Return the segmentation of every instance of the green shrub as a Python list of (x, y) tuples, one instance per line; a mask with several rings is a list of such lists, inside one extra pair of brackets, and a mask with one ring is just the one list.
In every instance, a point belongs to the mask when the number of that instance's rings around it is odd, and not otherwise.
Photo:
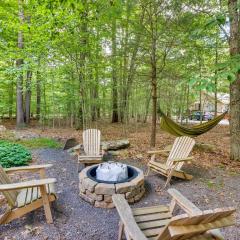
[(0, 163), (3, 167), (7, 167), (20, 166), (27, 165), (30, 160), (32, 159), (31, 154), (27, 149), (19, 144), (17, 144), (9, 142), (2, 140), (0, 140)]

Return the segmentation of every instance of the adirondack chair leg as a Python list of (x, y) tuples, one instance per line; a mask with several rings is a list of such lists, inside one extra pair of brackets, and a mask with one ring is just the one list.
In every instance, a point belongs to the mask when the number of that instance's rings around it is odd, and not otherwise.
[(50, 206), (50, 202), (48, 198), (48, 195), (46, 191), (46, 187), (44, 186), (40, 186), (40, 188), (43, 204), (45, 214), (47, 222), (48, 223), (50, 224), (53, 223), (52, 215)]
[(131, 240), (133, 239), (129, 236), (128, 232), (125, 231), (125, 234), (126, 240)]
[(122, 240), (124, 229), (124, 225), (120, 220), (119, 225), (119, 229), (118, 240)]
[(150, 167), (148, 166), (146, 173), (143, 175), (146, 177), (149, 175), (150, 171)]
[(172, 175), (174, 171), (174, 168), (172, 168), (169, 173), (167, 177), (167, 181), (166, 182), (163, 189), (165, 189), (169, 184), (170, 186), (170, 180), (171, 182)]
[(10, 214), (11, 214), (11, 210), (9, 208), (4, 214), (0, 215), (0, 224), (5, 224), (3, 223), (7, 222), (7, 220)]

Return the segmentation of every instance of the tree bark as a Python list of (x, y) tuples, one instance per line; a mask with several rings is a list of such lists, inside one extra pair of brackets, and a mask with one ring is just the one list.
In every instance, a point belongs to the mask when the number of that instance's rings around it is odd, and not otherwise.
[(152, 122), (151, 137), (150, 147), (155, 147), (156, 141), (156, 129), (157, 111), (157, 75), (156, 66), (157, 62), (156, 57), (156, 39), (153, 35), (152, 43), (151, 62), (151, 78), (152, 96)]
[[(236, 75), (236, 80), (230, 84), (230, 157), (232, 160), (236, 160), (240, 161), (240, 74), (239, 71)], [(229, 0), (228, 5), (230, 24), (230, 37), (229, 41), (230, 51), (230, 56), (233, 58), (240, 54), (240, 16), (238, 8), (238, 0)]]
[(116, 19), (113, 19), (112, 24), (112, 123), (118, 122), (118, 101), (117, 76), (116, 67), (117, 69), (116, 63), (117, 65), (116, 56)]
[(11, 80), (11, 81), (9, 85), (9, 91), (8, 89), (9, 93), (9, 100), (8, 105), (9, 119), (12, 119), (13, 111), (13, 106), (14, 98), (13, 100), (14, 92), (14, 83), (12, 79)]
[(81, 129), (85, 127), (85, 100), (85, 86), (86, 74), (85, 70), (86, 64), (87, 51), (88, 35), (87, 37), (88, 31), (88, 24), (87, 20), (88, 16), (88, 6), (86, 1), (83, 1), (84, 7), (84, 9), (81, 15), (82, 22), (80, 27), (81, 33), (82, 34), (80, 44), (81, 44), (80, 61), (79, 68), (79, 70), (77, 65), (77, 67), (79, 83), (79, 91), (80, 101), (78, 112), (78, 118), (77, 129)]
[[(218, 90), (217, 81), (217, 72), (218, 74), (217, 67), (216, 69), (215, 72), (214, 87), (215, 85), (214, 94), (214, 105), (215, 117), (217, 117), (218, 110), (217, 107), (218, 101), (217, 94)], [(216, 41), (215, 56), (215, 66), (216, 68), (218, 63), (218, 33), (217, 31), (216, 37)]]
[(41, 76), (39, 71), (37, 71), (36, 76), (36, 116), (37, 120), (40, 120), (41, 108)]
[[(16, 65), (19, 71), (18, 74), (16, 88), (17, 101), (16, 104), (16, 113), (17, 117), (16, 120), (16, 124), (17, 128), (20, 128), (24, 126), (24, 118), (23, 99), (23, 72), (22, 68), (24, 63), (24, 59), (20, 58), (16, 60)], [(23, 4), (23, 0), (18, 0), (18, 6), (19, 10), (18, 10), (20, 25), (22, 25), (24, 21), (24, 15)], [(18, 33), (18, 45), (19, 51), (23, 51), (22, 50), (24, 46), (23, 42), (24, 42), (23, 34), (22, 30), (19, 30)]]
[(32, 75), (32, 71), (27, 71), (26, 87), (25, 102), (25, 123), (28, 124), (30, 123), (31, 105), (31, 83)]

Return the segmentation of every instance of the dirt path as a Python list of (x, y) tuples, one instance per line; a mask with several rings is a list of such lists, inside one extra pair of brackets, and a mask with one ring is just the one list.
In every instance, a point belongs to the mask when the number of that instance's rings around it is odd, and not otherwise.
[[(32, 151), (40, 163), (51, 163), (55, 166), (48, 171), (48, 176), (57, 178), (56, 188), (58, 195), (58, 200), (56, 206), (56, 210), (53, 211), (54, 219), (54, 224), (50, 225), (46, 224), (42, 209), (35, 212), (4, 226), (0, 226), (0, 240), (28, 239), (47, 240), (53, 239), (62, 240), (73, 240), (77, 239), (82, 240), (112, 240), (117, 239), (118, 227), (118, 216), (115, 209), (109, 210), (95, 208), (82, 200), (78, 195), (78, 179), (76, 159), (70, 157), (67, 153), (60, 150), (50, 150), (49, 149)], [(227, 174), (222, 169), (216, 169), (208, 171), (193, 166), (188, 168), (188, 171), (196, 176), (192, 182), (174, 181), (171, 185), (181, 191), (187, 197), (202, 209), (206, 209), (215, 207), (232, 206), (239, 208), (240, 202), (240, 189), (239, 185), (240, 179), (240, 175), (231, 172)], [(146, 180), (147, 192), (144, 197), (140, 202), (134, 205), (134, 207), (169, 203), (170, 199), (166, 192), (159, 194), (157, 190), (159, 186), (163, 186), (164, 180), (157, 175), (151, 174)], [(223, 232), (228, 240), (240, 240), (240, 226), (238, 225), (233, 227), (224, 229)], [(130, 159), (129, 163), (138, 167), (142, 167), (139, 162)], [(238, 210), (237, 222), (239, 223), (240, 214)]]

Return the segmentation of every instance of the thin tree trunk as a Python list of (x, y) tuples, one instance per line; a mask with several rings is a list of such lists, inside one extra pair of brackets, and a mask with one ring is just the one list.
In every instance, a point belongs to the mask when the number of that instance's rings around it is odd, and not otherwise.
[(189, 102), (189, 84), (187, 84), (187, 91), (186, 104), (187, 112), (186, 123), (188, 123), (189, 115), (190, 115)]
[[(215, 85), (214, 94), (214, 113), (216, 118), (218, 112), (217, 105), (218, 101), (217, 94), (218, 90), (217, 81), (218, 80), (217, 77), (217, 68), (216, 68), (215, 72), (214, 87)], [(218, 34), (216, 34), (216, 41), (215, 56), (215, 67), (217, 67), (218, 61)]]
[[(43, 82), (43, 115), (41, 115), (41, 118), (43, 123), (43, 127), (45, 128), (47, 117), (47, 106), (46, 91), (46, 84), (47, 83)], [(50, 125), (49, 123), (48, 125)]]
[(13, 111), (13, 103), (14, 99), (13, 101), (14, 89), (14, 83), (12, 79), (11, 80), (11, 81), (9, 85), (9, 98), (8, 107), (9, 117), (10, 121), (12, 119)]
[[(199, 105), (200, 117), (200, 123), (202, 123), (202, 116), (203, 118), (202, 112), (203, 108), (202, 110), (202, 91), (200, 88), (199, 95), (199, 103), (200, 107)], [(199, 62), (200, 76), (200, 85), (201, 87), (201, 83), (202, 71), (202, 65), (201, 60), (199, 57)]]
[(25, 102), (25, 120), (26, 124), (29, 124), (30, 122), (31, 106), (31, 83), (32, 75), (32, 71), (27, 71), (26, 87)]
[[(230, 84), (230, 137), (230, 157), (232, 160), (236, 160), (240, 161), (240, 120), (239, 122), (240, 116), (240, 73), (236, 73), (236, 80)], [(240, 14), (238, 8), (238, 0), (229, 0), (228, 5), (230, 24), (230, 37), (229, 41), (230, 51), (230, 57), (234, 57), (240, 54)]]
[(86, 79), (86, 62), (88, 47), (88, 5), (87, 1), (83, 1), (84, 9), (84, 10), (81, 14), (81, 18), (82, 22), (80, 27), (82, 36), (81, 37), (81, 43), (80, 62), (79, 70), (77, 65), (77, 67), (79, 83), (79, 91), (80, 101), (78, 113), (78, 121), (77, 128), (84, 128), (86, 123), (86, 105), (85, 107), (86, 101), (85, 85)]
[(152, 96), (152, 122), (151, 137), (150, 147), (155, 147), (156, 141), (156, 129), (157, 111), (157, 80), (156, 61), (156, 40), (154, 36), (153, 35), (152, 43), (151, 62), (151, 78)]
[(36, 116), (37, 120), (40, 120), (41, 108), (41, 76), (39, 71), (37, 71), (36, 76)]
[[(17, 97), (16, 110), (17, 117), (16, 122), (17, 128), (20, 128), (24, 126), (24, 118), (23, 99), (23, 71), (22, 69), (24, 61), (22, 58), (20, 58), (16, 60), (16, 65), (19, 70), (18, 77), (17, 76), (16, 93)], [(24, 20), (23, 0), (18, 0), (19, 14), (19, 20), (21, 25), (23, 24)], [(18, 47), (20, 50), (23, 49), (24, 44), (23, 43), (23, 34), (22, 30), (19, 30), (18, 35)]]
[(116, 63), (117, 65), (116, 56), (116, 19), (113, 19), (112, 24), (112, 123), (118, 122), (118, 91), (117, 86), (118, 88), (117, 80), (117, 76), (116, 67), (117, 69)]
[(148, 98), (147, 96), (146, 109), (144, 118), (143, 123), (146, 123), (148, 118), (149, 109), (151, 98), (151, 93)]
[(202, 90), (200, 90), (199, 93), (199, 103), (200, 117), (200, 122), (201, 124), (203, 119), (201, 118), (203, 117), (202, 110), (203, 110), (202, 107)]

